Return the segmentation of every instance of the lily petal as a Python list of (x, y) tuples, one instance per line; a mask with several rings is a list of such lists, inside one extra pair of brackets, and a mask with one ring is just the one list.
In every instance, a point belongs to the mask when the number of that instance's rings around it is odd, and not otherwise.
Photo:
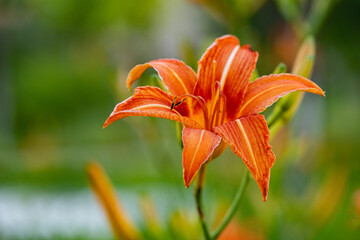
[(182, 104), (172, 109), (171, 108), (174, 98), (175, 97), (169, 94), (156, 87), (151, 87), (147, 86), (145, 87), (139, 87), (135, 89), (135, 93), (129, 98), (122, 102), (117, 105), (104, 124), (104, 128), (116, 121), (123, 118), (130, 116), (146, 116), (162, 118), (168, 119), (180, 122), (184, 124), (185, 126), (195, 128), (201, 128), (201, 126), (195, 121), (188, 117), (189, 113), (187, 104)]
[(195, 85), (197, 80), (197, 76), (195, 72), (188, 66), (184, 62), (174, 59), (162, 59), (158, 60), (154, 60), (144, 64), (138, 65), (133, 68), (128, 75), (127, 80), (127, 85), (130, 90), (132, 83), (138, 79), (143, 73), (147, 68), (152, 67), (157, 71), (163, 83), (168, 90), (170, 94), (175, 95), (192, 94)]
[(229, 115), (239, 111), (239, 107), (243, 99), (246, 87), (248, 85), (251, 75), (255, 68), (258, 56), (257, 52), (252, 51), (248, 45), (241, 46), (240, 48), (239, 41), (235, 36), (227, 35), (217, 39), (207, 50), (200, 60), (198, 71), (199, 77), (196, 88), (195, 93), (197, 95), (203, 96), (207, 100), (211, 99), (217, 82), (219, 82), (222, 90), (227, 99), (227, 111)]
[(266, 201), (269, 185), (270, 173), (270, 169), (273, 165), (275, 161), (275, 156), (271, 150), (271, 146), (269, 144), (269, 131), (265, 119), (263, 115), (255, 115), (242, 117), (233, 121), (214, 128), (215, 133), (216, 133), (229, 143), (233, 152), (242, 159), (259, 186), (264, 201)]
[(198, 171), (203, 163), (205, 163), (208, 159), (213, 153), (215, 149), (221, 142), (221, 137), (212, 132), (206, 130), (200, 129), (195, 129), (184, 127), (182, 134), (182, 138), (184, 147), (183, 150), (183, 173), (184, 183), (186, 187), (189, 187), (195, 175)]
[(280, 98), (291, 92), (296, 91), (304, 91), (322, 95), (325, 96), (324, 91), (317, 85), (313, 82), (305, 78), (296, 75), (290, 74), (272, 74), (274, 75), (263, 76), (250, 83), (246, 91), (245, 98), (243, 104), (239, 113), (238, 117), (260, 113), (275, 102)]

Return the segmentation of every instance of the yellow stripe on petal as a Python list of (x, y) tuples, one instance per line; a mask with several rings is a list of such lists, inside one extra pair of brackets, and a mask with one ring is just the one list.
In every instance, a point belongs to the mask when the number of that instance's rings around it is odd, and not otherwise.
[(187, 94), (191, 94), (195, 86), (197, 80), (197, 76), (195, 72), (188, 66), (183, 62), (179, 60), (173, 59), (160, 59), (158, 60), (154, 60), (147, 63), (138, 65), (133, 68), (129, 73), (127, 79), (127, 85), (129, 89), (131, 89), (131, 85), (141, 76), (146, 69), (153, 67), (158, 73), (163, 83), (168, 90), (169, 93), (177, 96)]
[(200, 168), (209, 158), (213, 153), (215, 149), (221, 142), (221, 137), (212, 132), (205, 130), (188, 128), (184, 127), (182, 134), (182, 138), (184, 147), (183, 150), (183, 165), (184, 183), (186, 187), (189, 187), (194, 177)]
[(174, 100), (174, 96), (166, 93), (160, 89), (155, 87), (148, 87), (140, 87), (136, 88), (133, 96), (122, 102), (117, 105), (104, 124), (104, 128), (105, 127), (118, 120), (130, 116), (146, 116), (162, 118), (168, 119), (180, 122), (188, 127), (197, 128), (201, 128), (200, 124), (191, 118), (190, 107), (186, 101), (180, 105), (176, 106), (176, 109), (172, 108), (171, 107)]
[(259, 114), (260, 115), (255, 115), (242, 117), (234, 121), (229, 122), (214, 128), (215, 133), (222, 137), (230, 146), (233, 152), (242, 159), (259, 186), (264, 201), (266, 201), (269, 186), (270, 174), (270, 170), (275, 161), (275, 156), (271, 150), (271, 146), (269, 144), (269, 131), (264, 116)]
[(261, 113), (264, 110), (275, 102), (280, 98), (291, 92), (298, 91), (304, 91), (322, 95), (324, 96), (323, 90), (317, 85), (313, 82), (303, 77), (291, 74), (271, 74), (273, 75), (263, 76), (257, 79), (253, 82), (249, 84), (246, 92), (244, 101), (240, 111), (237, 117)]

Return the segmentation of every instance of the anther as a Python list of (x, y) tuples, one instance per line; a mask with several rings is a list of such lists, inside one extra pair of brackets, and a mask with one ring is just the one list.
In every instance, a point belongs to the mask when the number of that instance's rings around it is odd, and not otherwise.
[(171, 105), (170, 110), (174, 110), (173, 109), (175, 105), (176, 107), (175, 102), (177, 98), (178, 97), (175, 97)]
[(186, 99), (186, 97), (180, 101), (179, 102), (174, 105), (177, 106), (184, 102)]
[(178, 106), (186, 100), (186, 97), (184, 98), (180, 101), (176, 103), (175, 104), (177, 97), (175, 97), (171, 105), (170, 110), (173, 110), (175, 106), (176, 108)]

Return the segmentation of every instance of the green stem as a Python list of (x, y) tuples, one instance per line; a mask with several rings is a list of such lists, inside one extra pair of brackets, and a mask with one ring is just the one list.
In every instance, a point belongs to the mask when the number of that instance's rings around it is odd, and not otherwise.
[(225, 228), (233, 217), (236, 212), (236, 211), (239, 206), (240, 202), (248, 184), (250, 178), (249, 177), (249, 172), (247, 169), (246, 171), (236, 194), (229, 208), (220, 225), (218, 228), (211, 237), (211, 239), (217, 239), (221, 233)]
[(197, 210), (202, 229), (206, 240), (211, 240), (210, 234), (207, 226), (202, 208), (202, 203), (201, 198), (202, 194), (202, 190), (204, 179), (206, 165), (203, 165), (200, 169), (198, 173), (195, 189), (195, 198)]

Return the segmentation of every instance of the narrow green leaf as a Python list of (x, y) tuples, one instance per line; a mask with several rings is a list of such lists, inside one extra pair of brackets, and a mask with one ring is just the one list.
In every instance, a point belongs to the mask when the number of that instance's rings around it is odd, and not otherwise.
[(252, 82), (257, 78), (259, 77), (259, 73), (258, 73), (257, 69), (255, 69), (252, 74), (250, 80), (250, 82)]
[(279, 63), (273, 72), (273, 74), (275, 74), (286, 73), (287, 71), (287, 66), (283, 63)]
[[(282, 98), (278, 101), (270, 115), (267, 119), (268, 124), (271, 134), (276, 134), (279, 129), (284, 125), (288, 123), (296, 112), (302, 101), (304, 94), (303, 92), (293, 92)], [(315, 41), (313, 36), (308, 36), (303, 42), (296, 56), (292, 70), (292, 73), (308, 78), (311, 76), (312, 71), (314, 63), (315, 55)], [(277, 70), (276, 68), (274, 72)]]

